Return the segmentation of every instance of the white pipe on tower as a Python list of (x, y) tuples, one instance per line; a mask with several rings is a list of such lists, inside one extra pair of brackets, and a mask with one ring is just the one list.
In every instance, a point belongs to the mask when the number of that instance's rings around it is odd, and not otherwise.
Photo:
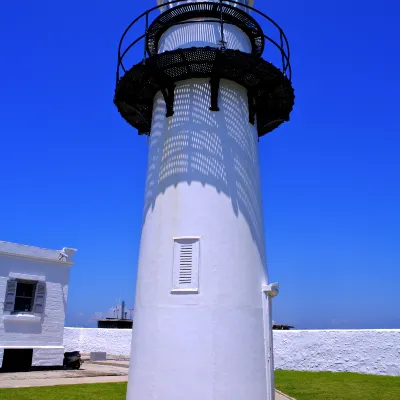
[[(131, 359), (127, 400), (274, 400), (270, 298), (265, 288), (268, 282), (267, 275), (258, 147), (257, 126), (249, 123), (248, 97), (246, 89), (231, 81), (221, 80), (218, 101), (220, 112), (210, 112), (210, 84), (208, 79), (187, 79), (176, 84), (173, 116), (167, 119), (164, 98), (160, 92), (155, 96), (149, 147), (149, 156), (135, 305)], [(173, 27), (166, 31), (159, 42), (159, 52), (194, 46), (220, 46), (220, 23), (210, 22), (206, 24), (186, 24)], [(233, 25), (225, 25), (226, 47), (251, 53), (251, 44), (245, 33)]]

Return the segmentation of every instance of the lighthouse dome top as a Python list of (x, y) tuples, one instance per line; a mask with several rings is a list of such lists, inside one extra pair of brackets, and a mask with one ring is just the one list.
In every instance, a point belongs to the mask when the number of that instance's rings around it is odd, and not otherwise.
[[(180, 1), (168, 0), (157, 0), (157, 4), (160, 6), (164, 4), (166, 5), (159, 10), (163, 12), (174, 7), (185, 4), (189, 3), (212, 2), (218, 3), (221, 1), (217, 0), (184, 0)], [(245, 6), (248, 6), (253, 7), (254, 5), (254, 0), (233, 0), (231, 1), (223, 1), (224, 3), (233, 7), (240, 7), (241, 4)], [(245, 11), (249, 12), (251, 10), (247, 9)], [(168, 3), (172, 3), (173, 4), (168, 4)]]

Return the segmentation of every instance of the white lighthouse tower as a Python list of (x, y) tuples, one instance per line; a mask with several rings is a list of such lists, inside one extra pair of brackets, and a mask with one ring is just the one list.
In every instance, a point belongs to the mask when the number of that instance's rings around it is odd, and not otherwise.
[[(133, 328), (131, 360), (127, 400), (274, 400), (271, 311), (271, 298), (277, 294), (277, 284), (269, 284), (266, 263), (258, 143), (259, 138), (289, 119), (294, 100), (290, 77), (289, 49), (285, 35), (279, 26), (268, 17), (253, 8), (253, 1), (158, 1), (158, 6), (141, 15), (129, 25), (121, 40), (118, 58), (117, 84), (114, 101), (124, 119), (141, 133), (148, 135), (149, 154)], [(127, 54), (144, 42), (143, 60), (134, 65), (127, 65)], [(275, 29), (277, 37), (266, 36), (261, 27), (250, 14), (251, 9)], [(133, 42), (126, 40), (131, 27), (141, 23), (145, 26), (144, 34)], [(280, 69), (261, 57), (267, 42), (271, 58), (274, 50), (281, 64)]]

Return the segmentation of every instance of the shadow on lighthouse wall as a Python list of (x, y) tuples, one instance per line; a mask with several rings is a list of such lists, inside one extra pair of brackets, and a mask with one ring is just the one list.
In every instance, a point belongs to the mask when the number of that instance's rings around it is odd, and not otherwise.
[(160, 93), (156, 96), (154, 104), (152, 130), (149, 144), (149, 160), (145, 194), (144, 218), (154, 207), (157, 197), (165, 192), (167, 188), (185, 182), (189, 185), (193, 182), (213, 186), (217, 192), (225, 194), (230, 200), (233, 211), (238, 218), (240, 214), (245, 218), (265, 267), (265, 247), (258, 150), (258, 139), (256, 126), (249, 124), (247, 91), (235, 83), (222, 80), (219, 95), (219, 112), (210, 112), (210, 86), (207, 79), (198, 79), (179, 83), (175, 89), (174, 116), (169, 118), (165, 117), (166, 110), (163, 98)]

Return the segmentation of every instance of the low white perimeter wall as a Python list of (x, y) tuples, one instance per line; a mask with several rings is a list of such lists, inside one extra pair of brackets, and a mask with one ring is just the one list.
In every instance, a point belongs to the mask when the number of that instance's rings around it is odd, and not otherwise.
[(109, 329), (87, 328), (66, 328), (64, 330), (64, 343), (65, 351), (79, 351), (86, 353), (98, 351), (106, 352), (113, 355), (129, 355), (131, 350), (131, 343), (132, 329)]
[(400, 330), (321, 330), (295, 331), (274, 331), (274, 356), (276, 369), (312, 371), (353, 372), (380, 375), (389, 375), (400, 376)]
[[(346, 372), (366, 373), (371, 374), (400, 376), (400, 330), (322, 330), (294, 331), (274, 331), (274, 348), (275, 368), (289, 370)], [(65, 328), (64, 335), (64, 344), (67, 351), (80, 350), (81, 352), (102, 351), (115, 355), (130, 355), (131, 330), (121, 329), (111, 329)]]

